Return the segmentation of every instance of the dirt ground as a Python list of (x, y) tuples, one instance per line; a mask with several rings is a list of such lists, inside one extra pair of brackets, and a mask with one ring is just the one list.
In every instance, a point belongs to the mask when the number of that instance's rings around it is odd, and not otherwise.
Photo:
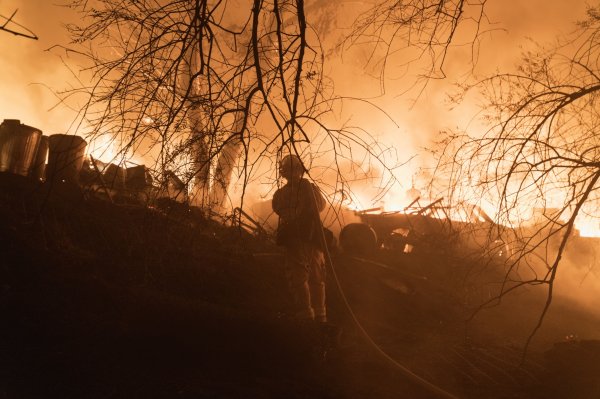
[(48, 187), (1, 173), (0, 184), (0, 398), (425, 398), (448, 397), (471, 398), (600, 398), (600, 321), (566, 301), (557, 301), (524, 360), (523, 343), (535, 320), (543, 293), (532, 289), (466, 321), (474, 304), (486, 294), (477, 292), (467, 298), (460, 277), (465, 265), (458, 258), (438, 253), (396, 256), (382, 254), (380, 258), (366, 260), (335, 254), (328, 282), (330, 324), (320, 325), (295, 321), (287, 315), (290, 304), (279, 249), (269, 241), (204, 218), (195, 210), (169, 201), (153, 208), (131, 205), (116, 205), (84, 195), (76, 186)]

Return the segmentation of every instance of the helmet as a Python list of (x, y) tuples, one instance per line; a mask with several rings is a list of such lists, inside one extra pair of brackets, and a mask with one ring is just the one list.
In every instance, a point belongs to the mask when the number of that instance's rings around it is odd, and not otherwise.
[(289, 154), (282, 158), (279, 165), (279, 171), (282, 176), (287, 179), (294, 177), (301, 177), (306, 170), (300, 158), (295, 155)]

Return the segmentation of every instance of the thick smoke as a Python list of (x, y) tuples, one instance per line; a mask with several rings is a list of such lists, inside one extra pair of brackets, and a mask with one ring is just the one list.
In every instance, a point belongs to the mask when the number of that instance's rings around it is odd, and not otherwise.
[(0, 31), (0, 89), (2, 93), (0, 100), (0, 119), (19, 119), (24, 123), (38, 128), (46, 134), (65, 133), (74, 117), (73, 111), (61, 106), (51, 110), (59, 102), (52, 91), (67, 88), (72, 78), (71, 74), (58, 56), (59, 52), (46, 51), (53, 46), (68, 43), (68, 38), (63, 26), (72, 16), (67, 8), (58, 6), (51, 2), (27, 0), (8, 0), (0, 3), (0, 15), (8, 16), (18, 9), (15, 20), (35, 33), (40, 40), (32, 40)]

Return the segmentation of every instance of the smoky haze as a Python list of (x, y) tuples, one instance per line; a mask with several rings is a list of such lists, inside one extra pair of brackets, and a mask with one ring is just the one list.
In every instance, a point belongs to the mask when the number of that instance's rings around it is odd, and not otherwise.
[[(433, 161), (424, 149), (431, 148), (441, 130), (485, 129), (475, 119), (478, 103), (476, 97), (457, 106), (448, 103), (447, 93), (454, 90), (453, 79), (430, 81), (425, 88), (418, 86), (408, 92), (421, 70), (402, 71), (394, 67), (403, 61), (393, 57), (389, 58), (383, 87), (377, 75), (378, 70), (365, 66), (370, 48), (352, 48), (342, 52), (334, 51), (335, 45), (345, 30), (350, 28), (353, 20), (366, 6), (361, 2), (337, 0), (339, 7), (333, 7), (331, 1), (308, 1), (309, 16), (334, 10), (337, 14), (333, 19), (321, 18), (317, 22), (328, 29), (324, 44), (331, 52), (324, 71), (333, 79), (337, 95), (369, 99), (372, 103), (387, 113), (389, 117), (362, 103), (350, 102), (338, 116), (340, 121), (351, 120), (353, 125), (359, 126), (372, 133), (377, 140), (395, 149), (399, 162), (416, 157), (404, 167), (396, 170), (399, 183), (383, 201), (392, 206), (395, 198), (409, 189), (418, 170), (431, 166)], [(53, 46), (67, 44), (69, 40), (62, 25), (75, 19), (70, 10), (47, 1), (29, 0), (5, 0), (0, 3), (0, 15), (8, 16), (17, 8), (16, 21), (35, 32), (40, 39), (36, 41), (0, 32), (0, 119), (20, 119), (23, 123), (37, 127), (47, 134), (74, 132), (70, 125), (76, 113), (58, 103), (53, 91), (64, 89), (75, 81), (67, 65), (75, 72), (78, 68), (61, 50), (46, 51)], [(471, 72), (479, 75), (500, 69), (509, 70), (518, 62), (521, 51), (531, 40), (541, 43), (552, 41), (559, 35), (571, 31), (575, 21), (583, 19), (587, 5), (582, 1), (568, 2), (563, 0), (497, 1), (488, 1), (486, 10), (490, 23), (487, 27), (491, 31), (482, 36), (474, 68), (471, 64), (471, 45), (458, 46), (451, 49), (445, 68), (448, 76), (462, 79)], [(559, 273), (563, 273), (557, 291), (577, 301), (590, 310), (600, 308), (600, 284), (597, 270), (589, 267), (589, 260), (571, 256)], [(365, 192), (360, 205), (364, 208), (380, 204), (372, 199), (375, 195), (373, 180), (354, 186), (358, 193)], [(263, 186), (249, 190), (248, 203), (266, 201), (272, 188)], [(268, 176), (267, 183), (273, 184), (273, 176)], [(469, 37), (469, 30), (461, 33), (465, 38)]]
[(2, 93), (0, 100), (1, 119), (19, 119), (24, 123), (41, 129), (45, 134), (62, 133), (66, 132), (74, 115), (72, 111), (60, 106), (50, 111), (58, 102), (52, 91), (64, 89), (72, 79), (72, 75), (57, 55), (47, 51), (51, 46), (68, 43), (68, 38), (63, 26), (72, 16), (66, 8), (57, 6), (52, 2), (28, 0), (24, 1), (7, 0), (0, 3), (0, 15), (8, 16), (18, 9), (15, 20), (35, 33), (40, 40), (32, 40), (0, 31), (0, 89)]
[[(389, 116), (379, 112), (375, 107), (350, 101), (338, 115), (340, 121), (347, 121), (372, 133), (375, 139), (393, 147), (400, 163), (416, 156), (407, 166), (396, 170), (399, 185), (387, 196), (388, 201), (411, 187), (413, 177), (419, 168), (428, 168), (433, 162), (423, 150), (431, 147), (439, 131), (449, 129), (483, 129), (474, 120), (477, 109), (477, 99), (466, 102), (457, 107), (448, 102), (447, 93), (454, 90), (454, 77), (460, 80), (471, 71), (472, 48), (468, 43), (473, 27), (467, 24), (464, 31), (458, 32), (458, 45), (450, 50), (445, 69), (449, 79), (430, 81), (424, 89), (422, 84), (412, 87), (423, 66), (418, 64), (410, 71), (394, 67), (404, 62), (402, 55), (390, 57), (382, 86), (377, 67), (366, 63), (372, 49), (367, 45), (348, 49), (344, 51), (335, 50), (335, 46), (357, 16), (367, 8), (364, 2), (346, 1), (329, 2), (315, 0), (307, 4), (309, 19), (325, 32), (323, 45), (330, 55), (324, 70), (333, 80), (337, 94), (350, 97), (367, 98)], [(7, 0), (0, 4), (0, 15), (8, 15), (18, 8), (16, 20), (36, 33), (40, 38), (37, 42), (0, 32), (0, 87), (4, 93), (0, 100), (1, 118), (21, 119), (23, 123), (37, 127), (49, 134), (73, 131), (70, 125), (75, 115), (73, 111), (57, 103), (53, 91), (59, 91), (77, 83), (66, 65), (76, 72), (78, 64), (57, 48), (48, 51), (52, 46), (68, 44), (69, 39), (63, 25), (77, 19), (72, 10), (51, 3), (28, 0)], [(541, 43), (553, 40), (557, 35), (571, 31), (574, 21), (584, 18), (585, 2), (544, 1), (536, 0), (525, 2), (488, 2), (486, 10), (490, 23), (483, 27), (491, 33), (483, 35), (476, 57), (475, 74), (510, 68), (517, 62), (522, 46), (526, 46), (530, 38)], [(366, 207), (379, 204), (371, 201), (375, 195), (368, 182), (361, 190), (365, 192), (360, 205)], [(77, 99), (72, 99), (72, 106), (77, 106)]]

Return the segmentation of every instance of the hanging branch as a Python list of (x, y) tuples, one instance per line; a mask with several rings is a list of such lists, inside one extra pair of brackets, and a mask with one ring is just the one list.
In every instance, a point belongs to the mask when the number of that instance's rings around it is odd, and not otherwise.
[[(0, 26), (0, 30), (10, 33), (16, 36), (19, 36), (35, 40), (38, 40), (38, 36), (34, 32), (22, 25), (14, 21), (14, 17), (19, 9), (15, 9), (15, 10), (8, 18), (0, 14), (0, 20), (5, 20)], [(22, 32), (11, 29), (8, 25), (10, 24), (14, 25), (26, 31), (27, 32)]]
[[(84, 58), (79, 64), (87, 65), (80, 74), (90, 73), (92, 83), (59, 93), (60, 98), (83, 95), (87, 99), (80, 110), (77, 125), (91, 139), (109, 135), (122, 151), (144, 146), (153, 155), (157, 171), (172, 170), (197, 189), (195, 206), (220, 208), (226, 202), (232, 174), (238, 171), (244, 187), (256, 177), (253, 173), (275, 163), (280, 152), (297, 151), (326, 159), (329, 166), (332, 157), (351, 160), (356, 152), (367, 154), (367, 162), (389, 171), (386, 158), (388, 150), (363, 130), (352, 126), (339, 126), (335, 119), (343, 99), (334, 95), (332, 84), (323, 74), (324, 53), (317, 32), (310, 27), (303, 0), (254, 0), (247, 8), (232, 10), (233, 4), (227, 1), (181, 0), (132, 2), (123, 0), (99, 0), (93, 9), (83, 0), (72, 0), (71, 7), (81, 13), (81, 25), (68, 25), (73, 41), (67, 54)], [(347, 177), (332, 167), (342, 185)]]

